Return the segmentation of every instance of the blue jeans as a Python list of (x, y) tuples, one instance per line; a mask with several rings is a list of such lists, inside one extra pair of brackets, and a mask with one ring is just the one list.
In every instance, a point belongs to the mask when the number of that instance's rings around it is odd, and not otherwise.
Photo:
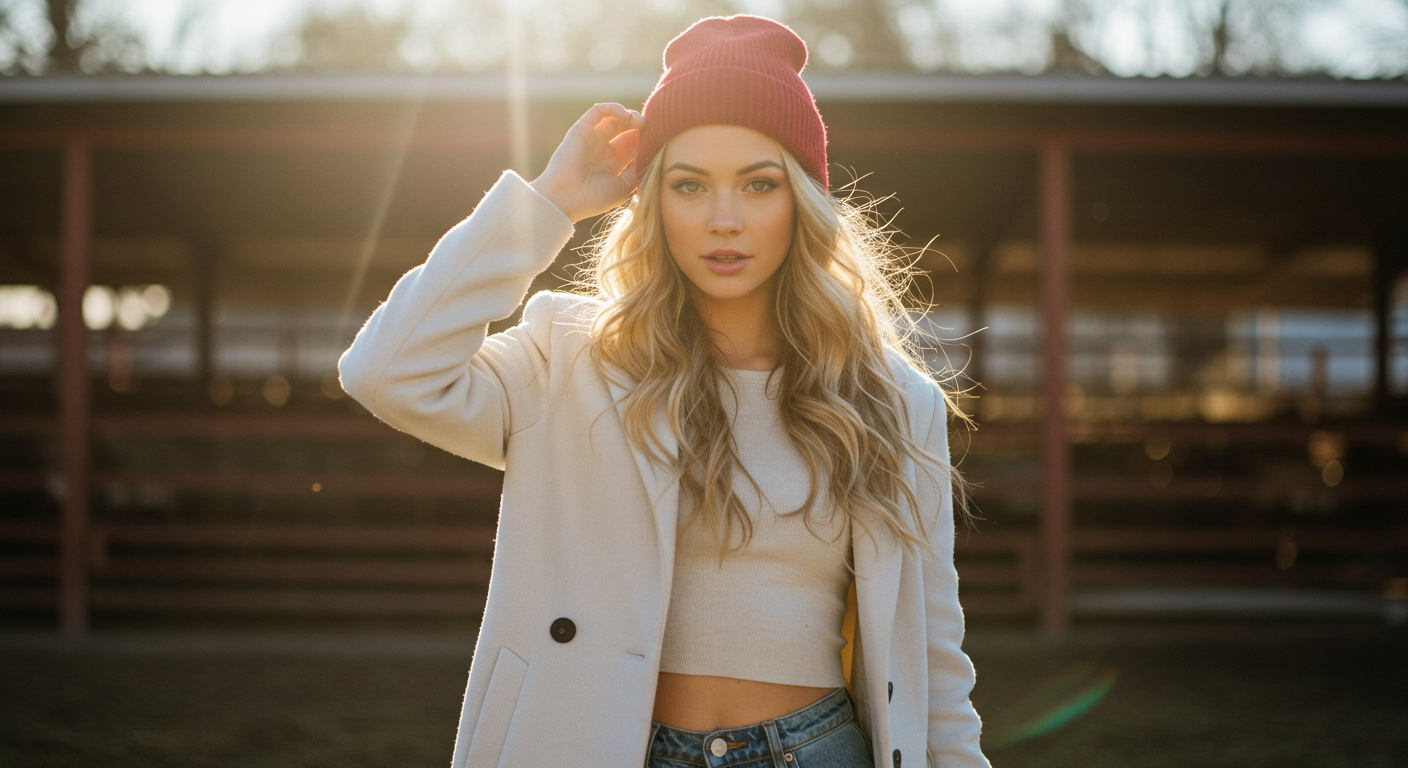
[(778, 718), (742, 727), (703, 732), (680, 729), (657, 722), (653, 723), (647, 762), (647, 768), (793, 768), (870, 768), (874, 765), (869, 740), (857, 721), (847, 688), (839, 688), (811, 705)]

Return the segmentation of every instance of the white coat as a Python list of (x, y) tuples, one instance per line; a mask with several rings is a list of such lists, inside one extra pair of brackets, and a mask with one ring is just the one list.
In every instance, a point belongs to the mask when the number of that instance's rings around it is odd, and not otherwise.
[[(678, 497), (678, 484), (630, 447), (614, 405), (627, 391), (603, 378), (589, 358), (587, 324), (597, 305), (589, 298), (544, 292), (529, 300), (520, 325), (486, 338), (488, 322), (509, 317), (522, 302), (533, 277), (548, 267), (573, 234), (572, 222), (514, 173), (506, 172), (467, 219), (447, 232), (424, 263), (403, 276), (339, 361), (342, 385), (384, 422), (452, 453), (506, 471), (487, 603), (470, 670), (452, 768), (617, 768), (644, 765), (672, 579)], [(979, 749), (979, 719), (969, 702), (974, 670), (960, 648), (963, 625), (952, 558), (953, 514), (948, 486), (918, 483), (920, 499), (942, 523), (931, 526), (935, 559), (906, 553), (883, 526), (873, 526), (874, 541), (857, 532), (853, 545), (858, 617), (850, 684), (862, 726), (871, 734), (877, 768), (932, 765), (947, 768), (988, 766)], [(933, 382), (907, 368), (902, 373), (914, 433), (937, 455), (948, 457), (945, 404)], [(669, 441), (671, 430), (657, 419), (657, 434)]]

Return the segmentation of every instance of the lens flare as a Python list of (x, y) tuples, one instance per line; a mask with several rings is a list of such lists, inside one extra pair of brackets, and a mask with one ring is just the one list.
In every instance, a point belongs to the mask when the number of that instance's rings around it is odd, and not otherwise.
[(1073, 722), (1090, 711), (1104, 699), (1114, 687), (1118, 674), (1115, 666), (1094, 661), (1086, 661), (1068, 668), (1058, 675), (1042, 684), (992, 722), (993, 746), (997, 748), (1021, 742), (1051, 733)]
[(386, 157), (379, 188), (368, 221), (367, 229), (360, 244), (346, 293), (339, 312), (335, 338), (342, 343), (347, 343), (346, 333), (353, 309), (362, 291), (368, 270), (379, 243), (389, 208), (398, 185), (427, 94), (428, 80), (422, 77), (416, 79), (398, 118), (390, 151)]

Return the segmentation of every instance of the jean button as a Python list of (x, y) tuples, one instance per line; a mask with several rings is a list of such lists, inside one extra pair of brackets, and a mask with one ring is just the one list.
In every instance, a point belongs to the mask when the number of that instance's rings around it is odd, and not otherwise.
[(728, 750), (727, 742), (721, 738), (715, 738), (710, 744), (710, 753), (716, 757), (723, 757)]

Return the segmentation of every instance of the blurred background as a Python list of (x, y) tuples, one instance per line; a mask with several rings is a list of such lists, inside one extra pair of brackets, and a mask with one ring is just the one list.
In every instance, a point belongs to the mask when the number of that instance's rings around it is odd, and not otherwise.
[[(975, 426), (954, 422), (954, 458), (973, 483), (978, 523), (960, 532), (957, 555), (988, 750), (994, 765), (1408, 765), (1408, 194), (1408, 4), (1400, 0), (375, 0), (0, 0), (0, 684), (0, 762), (29, 765), (420, 765), (446, 761), (488, 577), (501, 476), (385, 428), (340, 391), (334, 362), (393, 282), (469, 211), (505, 167), (533, 176), (572, 121), (598, 100), (639, 107), (658, 77), (664, 43), (702, 15), (755, 12), (790, 23), (812, 50), (805, 75), (828, 122), (833, 181), (877, 198), (922, 272), (916, 292), (933, 367), (950, 381)], [(575, 278), (579, 254), (570, 248), (533, 289), (559, 289)]]

